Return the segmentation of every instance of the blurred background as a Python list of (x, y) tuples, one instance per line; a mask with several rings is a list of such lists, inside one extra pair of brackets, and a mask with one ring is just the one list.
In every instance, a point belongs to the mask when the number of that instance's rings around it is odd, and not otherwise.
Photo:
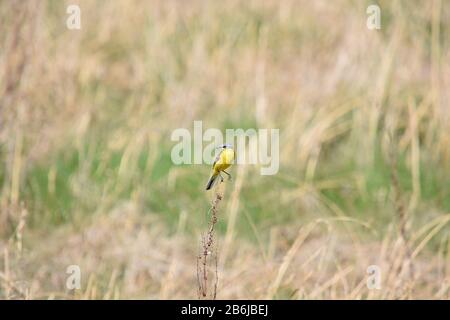
[[(219, 254), (218, 298), (321, 299), (450, 298), (450, 114), (450, 3), (444, 0), (422, 1), (274, 1), (24, 1), (4, 0), (0, 4), (0, 298), (150, 299), (197, 298), (196, 260), (213, 195), (203, 191), (211, 170), (209, 165), (174, 165), (170, 159), (172, 131), (178, 128), (193, 130), (193, 120), (203, 120), (203, 128), (280, 128), (280, 169), (277, 175), (261, 177), (258, 165), (233, 166), (233, 181), (224, 183), (224, 198), (220, 204), (217, 239)], [(366, 8), (373, 3), (381, 7), (381, 30), (368, 30)], [(81, 8), (81, 30), (69, 30), (66, 25), (68, 4)], [(67, 290), (67, 266), (78, 265), (81, 271), (81, 289)], [(380, 266), (381, 289), (367, 288), (369, 265)]]

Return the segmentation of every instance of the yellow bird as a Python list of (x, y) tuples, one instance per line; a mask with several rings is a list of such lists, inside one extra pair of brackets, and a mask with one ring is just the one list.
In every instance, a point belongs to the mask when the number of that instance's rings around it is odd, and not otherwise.
[(212, 167), (213, 168), (213, 172), (206, 186), (206, 190), (211, 189), (215, 182), (218, 177), (220, 177), (223, 183), (223, 178), (220, 172), (223, 172), (228, 175), (229, 179), (231, 179), (231, 175), (227, 172), (225, 170), (234, 162), (235, 158), (235, 153), (231, 145), (227, 144), (223, 144), (225, 145), (220, 146), (221, 151), (216, 157)]

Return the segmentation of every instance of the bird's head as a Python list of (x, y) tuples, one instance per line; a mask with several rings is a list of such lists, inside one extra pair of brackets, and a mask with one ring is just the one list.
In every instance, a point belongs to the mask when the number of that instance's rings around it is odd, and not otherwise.
[(219, 149), (228, 149), (226, 148), (232, 149), (232, 145), (230, 144), (224, 144), (216, 148)]

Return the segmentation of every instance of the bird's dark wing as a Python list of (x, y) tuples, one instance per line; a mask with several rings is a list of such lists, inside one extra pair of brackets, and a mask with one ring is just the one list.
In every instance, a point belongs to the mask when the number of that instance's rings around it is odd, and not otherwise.
[(216, 157), (212, 166), (214, 168), (215, 165), (220, 158), (220, 156), (223, 151), (223, 148), (218, 154)]

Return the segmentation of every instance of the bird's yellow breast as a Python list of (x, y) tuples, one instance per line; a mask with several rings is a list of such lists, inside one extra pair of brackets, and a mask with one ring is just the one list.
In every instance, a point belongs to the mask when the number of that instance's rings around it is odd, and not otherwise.
[(227, 148), (228, 149), (223, 149), (223, 150), (220, 155), (218, 160), (214, 165), (214, 169), (217, 173), (218, 172), (222, 171), (228, 168), (233, 162), (235, 157), (235, 153), (233, 149)]

